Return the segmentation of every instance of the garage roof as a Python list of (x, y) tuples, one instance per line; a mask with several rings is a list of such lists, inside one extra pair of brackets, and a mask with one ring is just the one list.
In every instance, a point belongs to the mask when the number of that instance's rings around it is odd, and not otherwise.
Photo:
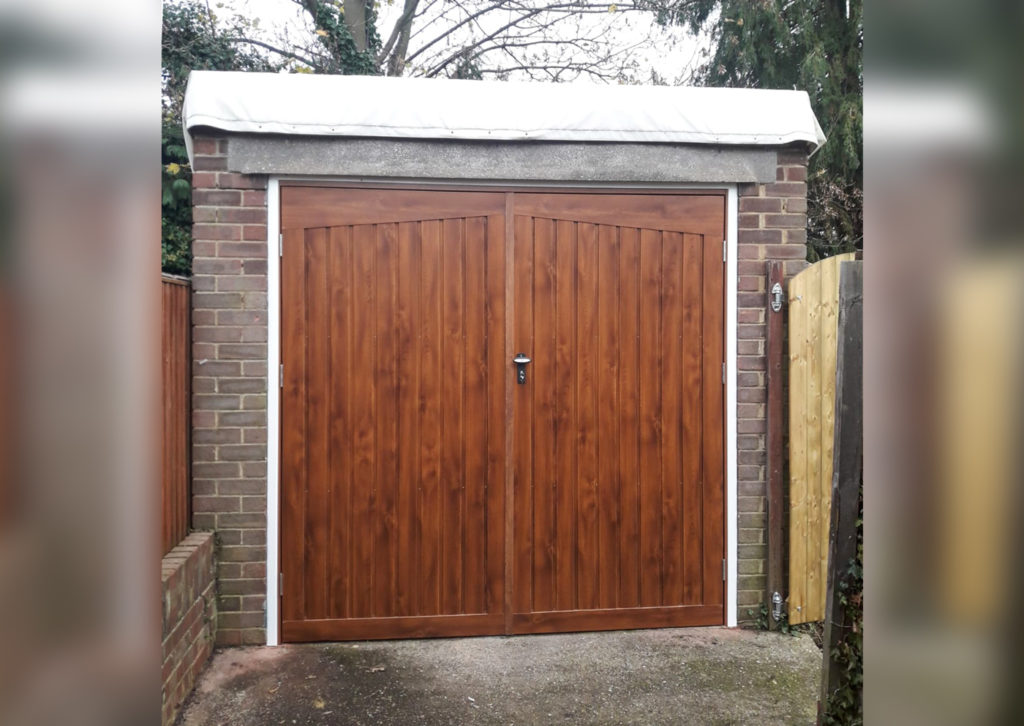
[(327, 75), (192, 71), (184, 98), (183, 121), (191, 159), (191, 128), (205, 126), (232, 132), (298, 135), (461, 140), (662, 143), (775, 146), (805, 141), (816, 149), (826, 141), (804, 91), (516, 82)]

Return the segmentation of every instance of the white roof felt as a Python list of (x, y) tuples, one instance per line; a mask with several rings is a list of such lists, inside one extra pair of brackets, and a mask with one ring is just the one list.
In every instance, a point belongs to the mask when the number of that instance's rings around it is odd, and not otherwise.
[(514, 82), (358, 76), (192, 71), (185, 97), (182, 117), (191, 159), (191, 128), (207, 126), (231, 132), (418, 139), (584, 141), (726, 145), (781, 145), (802, 140), (818, 148), (826, 141), (804, 91)]

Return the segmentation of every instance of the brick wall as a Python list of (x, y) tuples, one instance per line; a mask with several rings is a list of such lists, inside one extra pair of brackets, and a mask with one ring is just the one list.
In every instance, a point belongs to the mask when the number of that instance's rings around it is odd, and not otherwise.
[(214, 563), (214, 536), (210, 533), (194, 533), (187, 537), (164, 557), (162, 563), (162, 724), (168, 726), (173, 723), (183, 702), (191, 691), (198, 675), (212, 652), (216, 622)]
[[(193, 282), (193, 527), (218, 531), (219, 624), (217, 634), (220, 645), (265, 643), (266, 471), (266, 308), (266, 178), (227, 172), (227, 138), (201, 137), (195, 138)], [(746, 610), (762, 602), (766, 577), (765, 307), (765, 260), (783, 260), (787, 278), (805, 266), (806, 220), (806, 152), (794, 150), (779, 151), (776, 183), (739, 186), (738, 290), (738, 479), (739, 545), (738, 618), (748, 620)]]
[(737, 410), (738, 466), (738, 620), (751, 621), (748, 610), (755, 610), (765, 598), (767, 556), (766, 459), (766, 361), (765, 356), (766, 260), (782, 260), (786, 280), (806, 266), (806, 192), (807, 158), (805, 151), (783, 150), (778, 153), (777, 179), (775, 183), (740, 185), (738, 192), (738, 268), (737, 343), (738, 365)]
[(193, 202), (193, 527), (217, 532), (218, 623), (217, 642), (224, 645), (265, 643), (266, 455), (267, 333), (266, 178), (227, 173), (227, 138), (196, 137), (194, 149)]

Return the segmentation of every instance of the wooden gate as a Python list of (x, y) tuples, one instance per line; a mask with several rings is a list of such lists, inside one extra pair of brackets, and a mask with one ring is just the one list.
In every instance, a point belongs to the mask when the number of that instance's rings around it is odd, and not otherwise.
[(833, 464), (837, 338), (839, 311), (839, 270), (842, 262), (854, 259), (854, 252), (822, 260), (793, 277), (789, 283), (789, 493), (790, 541), (788, 619), (793, 624), (816, 621), (824, 619)]
[[(282, 397), (281, 486), (282, 638), (287, 641), (608, 629), (724, 622), (723, 283), (724, 195), (608, 195), (409, 191), (285, 186), (282, 190)], [(517, 384), (512, 356), (521, 351), (530, 357), (524, 385)]]

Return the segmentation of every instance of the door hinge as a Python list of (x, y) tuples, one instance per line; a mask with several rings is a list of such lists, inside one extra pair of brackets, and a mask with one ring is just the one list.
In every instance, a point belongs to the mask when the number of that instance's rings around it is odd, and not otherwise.
[(727, 259), (727, 240), (723, 240), (722, 244), (723, 256), (723, 262), (728, 260)]
[(725, 384), (726, 382), (726, 364), (722, 362), (722, 383)]
[(279, 256), (283, 258), (283, 233), (282, 233), (280, 234), (279, 235)]
[(279, 572), (279, 597), (283, 596), (283, 572)]
[(727, 560), (723, 558), (722, 561), (722, 580), (723, 582), (727, 580)]
[(284, 378), (284, 365), (280, 363), (279, 368), (279, 387), (283, 388)]

